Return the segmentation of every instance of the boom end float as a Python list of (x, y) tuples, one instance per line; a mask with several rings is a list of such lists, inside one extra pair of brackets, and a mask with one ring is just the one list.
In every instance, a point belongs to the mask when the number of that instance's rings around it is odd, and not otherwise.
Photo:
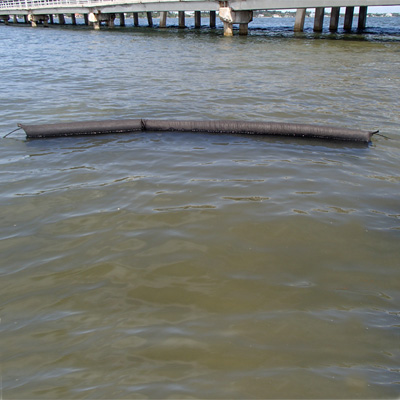
[(372, 135), (378, 132), (327, 126), (291, 123), (245, 121), (223, 120), (208, 120), (204, 121), (182, 120), (129, 119), (127, 120), (112, 120), (77, 122), (34, 125), (24, 124), (17, 125), (25, 131), (27, 138), (47, 138), (69, 136), (75, 136), (105, 134), (127, 133), (148, 131), (149, 132), (188, 132), (221, 134), (225, 133), (232, 134), (260, 135), (294, 137), (361, 142), (367, 143), (371, 141)]

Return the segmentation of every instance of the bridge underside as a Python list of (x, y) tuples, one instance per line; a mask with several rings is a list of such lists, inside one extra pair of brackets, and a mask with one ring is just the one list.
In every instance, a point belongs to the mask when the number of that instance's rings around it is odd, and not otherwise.
[(228, 1), (206, 0), (180, 0), (176, 1), (164, 0), (111, 0), (107, 1), (85, 0), (60, 1), (54, 0), (27, 0), (0, 0), (0, 14), (6, 13), (13, 14), (17, 12), (21, 15), (28, 14), (89, 13), (99, 11), (106, 13), (161, 11), (218, 11), (221, 3), (227, 3), (232, 10), (269, 10), (311, 8), (349, 7), (364, 6), (387, 6), (400, 5), (400, 0), (283, 0), (232, 0)]

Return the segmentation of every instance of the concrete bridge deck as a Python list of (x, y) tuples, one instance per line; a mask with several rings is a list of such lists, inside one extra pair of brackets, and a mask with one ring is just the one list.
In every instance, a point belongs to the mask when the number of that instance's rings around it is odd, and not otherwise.
[(359, 7), (359, 17), (358, 30), (364, 29), (368, 6), (391, 6), (400, 5), (400, 0), (230, 0), (226, 1), (212, 0), (0, 0), (0, 19), (7, 23), (11, 15), (16, 22), (16, 15), (24, 15), (26, 22), (30, 21), (33, 27), (40, 23), (47, 24), (49, 19), (52, 23), (53, 15), (58, 15), (60, 25), (65, 23), (64, 14), (71, 14), (73, 25), (75, 20), (75, 14), (83, 14), (85, 18), (85, 24), (91, 24), (95, 29), (99, 29), (103, 21), (109, 26), (114, 26), (115, 15), (119, 15), (120, 25), (124, 25), (125, 13), (133, 13), (136, 27), (138, 23), (137, 12), (147, 12), (149, 26), (152, 26), (151, 12), (161, 12), (160, 27), (166, 27), (167, 11), (179, 12), (179, 26), (184, 27), (185, 12), (195, 12), (195, 27), (200, 27), (200, 12), (210, 11), (210, 26), (215, 28), (215, 17), (217, 11), (224, 24), (224, 34), (228, 36), (232, 35), (232, 24), (239, 24), (239, 34), (247, 34), (248, 24), (252, 20), (253, 10), (272, 10), (293, 9), (297, 10), (294, 31), (303, 31), (306, 8), (315, 8), (314, 31), (321, 31), (323, 22), (325, 8), (331, 8), (331, 17), (330, 30), (335, 31), (338, 25), (340, 7), (346, 7), (344, 30), (351, 30), (354, 11), (354, 7)]

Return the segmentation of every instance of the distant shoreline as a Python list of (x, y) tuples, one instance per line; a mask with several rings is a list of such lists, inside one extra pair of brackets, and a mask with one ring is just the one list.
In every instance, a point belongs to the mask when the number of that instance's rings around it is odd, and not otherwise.
[[(296, 11), (276, 11), (256, 10), (258, 11), (253, 11), (254, 17), (261, 18), (292, 18), (296, 16)], [(400, 13), (368, 13), (367, 16), (370, 17), (400, 17)], [(314, 11), (306, 11), (306, 17), (314, 17)], [(331, 12), (326, 12), (324, 17), (330, 17)], [(346, 15), (342, 12), (339, 17), (343, 17)], [(358, 13), (354, 13), (354, 17), (358, 15)]]

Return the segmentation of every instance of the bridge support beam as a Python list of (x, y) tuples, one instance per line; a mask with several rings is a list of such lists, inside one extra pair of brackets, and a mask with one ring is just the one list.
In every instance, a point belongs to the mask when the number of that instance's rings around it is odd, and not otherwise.
[(347, 31), (351, 31), (352, 27), (354, 12), (354, 8), (353, 6), (351, 7), (346, 7), (344, 25), (344, 30)]
[(134, 12), (133, 15), (134, 26), (137, 27), (139, 26), (139, 21), (138, 12)]
[(84, 23), (85, 25), (89, 25), (89, 23), (88, 14), (83, 14), (84, 19)]
[(153, 27), (152, 13), (151, 12), (147, 12), (147, 16), (148, 24), (149, 27)]
[(120, 25), (121, 27), (125, 27), (125, 14), (123, 13), (119, 13), (119, 19)]
[(210, 11), (210, 20), (209, 22), (210, 28), (215, 28), (216, 26), (216, 11)]
[(65, 19), (64, 14), (58, 14), (58, 18), (59, 22), (60, 25), (64, 25), (65, 23)]
[(162, 11), (161, 13), (160, 11), (160, 19), (159, 28), (166, 28), (167, 17), (167, 13), (166, 11)]
[(77, 25), (76, 18), (75, 14), (71, 14), (71, 24), (73, 25)]
[(360, 31), (364, 30), (366, 26), (367, 10), (367, 6), (360, 6), (359, 9), (358, 26), (358, 30)]
[(195, 13), (194, 20), (195, 18), (194, 24), (196, 29), (200, 28), (201, 26), (201, 12), (199, 11), (195, 11)]
[(331, 12), (330, 23), (329, 30), (332, 32), (336, 32), (338, 28), (339, 19), (340, 11), (340, 7), (332, 7)]
[(295, 23), (294, 28), (294, 32), (303, 32), (306, 13), (306, 8), (298, 8), (296, 12)]
[(178, 14), (179, 27), (180, 29), (185, 28), (185, 12), (183, 11), (179, 11)]
[(317, 7), (315, 10), (314, 25), (314, 29), (313, 27), (314, 32), (322, 32), (323, 28), (324, 14), (325, 9), (322, 7)]
[(231, 8), (227, 6), (219, 8), (219, 15), (221, 20), (224, 24), (224, 36), (233, 36), (233, 24), (239, 24), (239, 35), (248, 35), (248, 23), (252, 21), (253, 17), (253, 11), (244, 10), (240, 11), (235, 11)]
[(14, 24), (18, 24), (19, 23), (18, 18), (18, 16), (17, 15), (13, 15), (13, 22)]
[(51, 14), (49, 16), (49, 24), (52, 24), (53, 26), (54, 22), (54, 16), (55, 15)]

